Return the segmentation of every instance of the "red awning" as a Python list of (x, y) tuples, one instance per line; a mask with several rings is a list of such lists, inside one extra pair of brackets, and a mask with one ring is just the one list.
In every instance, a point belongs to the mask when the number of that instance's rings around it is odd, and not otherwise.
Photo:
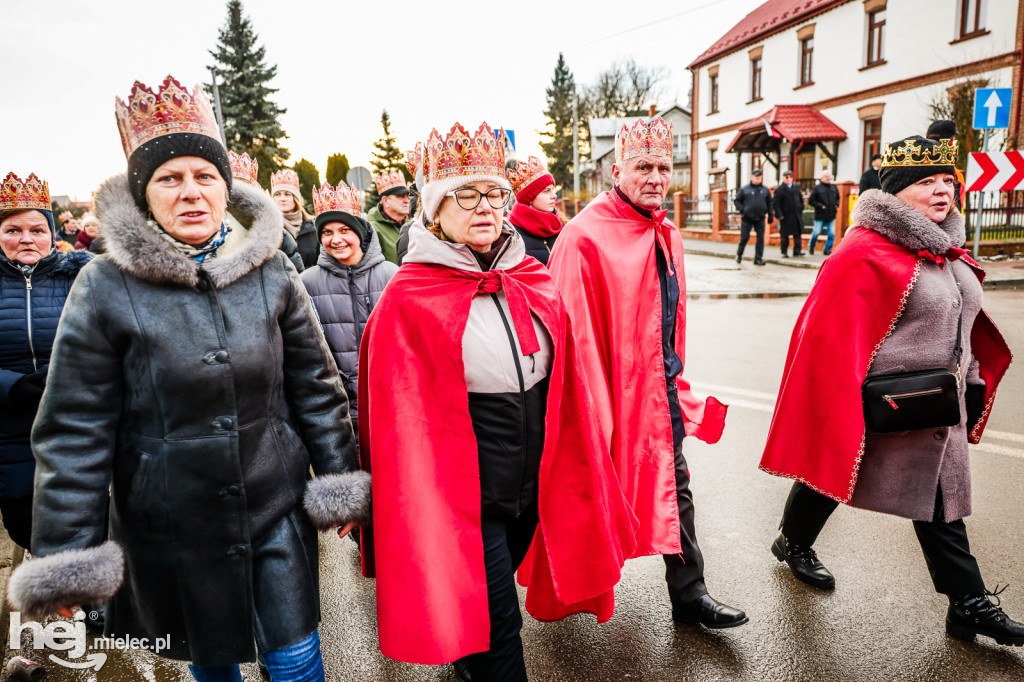
[(813, 143), (845, 140), (847, 136), (846, 132), (820, 112), (806, 105), (777, 105), (762, 116), (752, 119), (740, 126), (738, 133), (725, 152), (762, 152), (778, 150), (780, 141)]

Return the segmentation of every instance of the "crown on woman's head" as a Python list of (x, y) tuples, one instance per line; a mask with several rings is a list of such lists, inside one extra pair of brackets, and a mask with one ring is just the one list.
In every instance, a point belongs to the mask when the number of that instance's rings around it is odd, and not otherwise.
[(10, 171), (0, 184), (0, 210), (25, 209), (35, 209), (52, 210), (48, 182), (40, 179), (32, 172), (24, 181)]
[(519, 161), (515, 168), (508, 169), (507, 174), (508, 179), (512, 186), (514, 192), (517, 194), (522, 190), (538, 179), (549, 173), (542, 162), (538, 158), (533, 156), (529, 156), (527, 161)]
[(127, 157), (146, 142), (164, 135), (174, 133), (189, 133), (205, 135), (221, 142), (215, 117), (208, 98), (200, 86), (196, 86), (191, 93), (169, 74), (155, 93), (139, 81), (134, 82), (127, 103), (115, 97), (115, 112), (123, 148)]
[(904, 166), (955, 166), (958, 149), (958, 141), (954, 138), (938, 140), (933, 146), (927, 147), (912, 139), (908, 139), (894, 146), (889, 143), (883, 145), (881, 157), (883, 167)]
[(672, 124), (660, 117), (656, 117), (648, 122), (643, 119), (639, 119), (630, 127), (624, 124), (618, 132), (615, 139), (615, 163), (621, 163), (632, 158), (651, 155), (672, 158)]
[(271, 195), (275, 194), (279, 191), (284, 190), (292, 192), (296, 195), (300, 195), (300, 188), (298, 175), (294, 170), (288, 169), (282, 169), (272, 174), (271, 179)]
[(320, 189), (314, 188), (312, 194), (315, 213), (319, 215), (329, 211), (341, 211), (356, 216), (361, 216), (360, 203), (357, 192), (340, 180), (336, 188), (325, 182)]
[(406, 166), (414, 180), (422, 170), (422, 166), (424, 153), (422, 142), (416, 142), (414, 148), (406, 152)]
[(400, 186), (405, 186), (405, 177), (399, 170), (392, 170), (373, 177), (378, 193), (381, 194), (390, 189)]
[(432, 130), (425, 146), (424, 174), (426, 184), (451, 177), (481, 175), (505, 177), (504, 146), (498, 141), (505, 138), (503, 128), (497, 135), (486, 123), (482, 123), (476, 133), (472, 136), (457, 122), (443, 139), (437, 129)]
[(258, 173), (258, 160), (254, 158), (250, 158), (246, 152), (240, 155), (228, 150), (228, 156), (231, 167), (232, 175), (233, 179), (237, 179), (245, 181), (259, 188), (257, 179)]

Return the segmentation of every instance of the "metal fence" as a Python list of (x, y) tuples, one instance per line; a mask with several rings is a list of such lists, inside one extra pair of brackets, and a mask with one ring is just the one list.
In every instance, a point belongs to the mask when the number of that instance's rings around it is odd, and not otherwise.
[[(1012, 192), (986, 192), (981, 219), (981, 241), (1024, 239), (1024, 191)], [(975, 225), (977, 220), (977, 203), (979, 195), (973, 193), (968, 195), (966, 215), (968, 241), (973, 241)]]
[(712, 225), (712, 205), (711, 196), (693, 198), (686, 196), (683, 201), (685, 213), (685, 223), (687, 227), (706, 228), (710, 229)]

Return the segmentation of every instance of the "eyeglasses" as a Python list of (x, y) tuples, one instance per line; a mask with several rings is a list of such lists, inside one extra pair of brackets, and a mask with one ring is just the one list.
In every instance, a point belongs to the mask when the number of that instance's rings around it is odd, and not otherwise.
[(511, 196), (511, 191), (500, 187), (496, 187), (486, 192), (482, 192), (473, 188), (464, 188), (447, 193), (443, 196), (453, 197), (459, 206), (465, 210), (475, 210), (485, 195), (491, 208), (496, 209), (502, 208), (508, 204)]

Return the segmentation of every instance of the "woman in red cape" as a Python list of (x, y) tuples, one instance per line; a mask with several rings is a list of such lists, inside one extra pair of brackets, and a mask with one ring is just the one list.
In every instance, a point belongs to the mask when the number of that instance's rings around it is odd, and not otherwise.
[(602, 623), (613, 614), (613, 588), (634, 545), (635, 522), (614, 480), (579, 363), (568, 316), (546, 269), (526, 254), (520, 236), (501, 219), (510, 194), (501, 147), (486, 124), (471, 138), (457, 123), (443, 142), (435, 129), (428, 141), (421, 198), (422, 214), (410, 230), (410, 247), (402, 268), (386, 289), (364, 332), (360, 361), (361, 466), (374, 474), (374, 525), (363, 533), (364, 574), (377, 578), (378, 629), (382, 654), (402, 661), (429, 664), (457, 661), (456, 672), (484, 680), (526, 680), (514, 573), (529, 551), (527, 609), (539, 619), (554, 619), (579, 611), (593, 612)]
[[(981, 307), (983, 270), (966, 255), (964, 221), (954, 206), (956, 140), (933, 141), (916, 136), (884, 146), (880, 176), (882, 189), (862, 193), (852, 215), (855, 225), (823, 267), (796, 324), (761, 468), (771, 474), (795, 479), (772, 552), (804, 583), (831, 590), (836, 581), (811, 547), (838, 503), (912, 519), (936, 590), (950, 599), (945, 628), (951, 636), (972, 641), (978, 633), (1004, 644), (1024, 645), (1024, 626), (1012, 620), (992, 601), (970, 549), (963, 518), (971, 513), (971, 487), (968, 442), (979, 442), (1011, 354), (1004, 340)], [(866, 378), (943, 368), (956, 374), (961, 415), (958, 425), (880, 434), (866, 428), (861, 388)], [(916, 392), (888, 398), (893, 410), (910, 409)]]

